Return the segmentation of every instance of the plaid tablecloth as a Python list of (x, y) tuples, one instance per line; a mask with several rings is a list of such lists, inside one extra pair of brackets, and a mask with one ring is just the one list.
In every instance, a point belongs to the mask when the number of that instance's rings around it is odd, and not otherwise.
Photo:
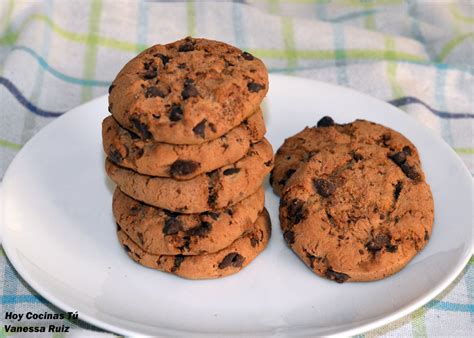
[[(105, 94), (111, 80), (124, 63), (148, 45), (172, 41), (187, 35), (212, 38), (229, 42), (253, 53), (264, 60), (271, 72), (298, 75), (350, 87), (395, 104), (436, 132), (456, 151), (472, 172), (474, 168), (473, 156), (474, 80), (473, 73), (474, 1), (354, 0), (304, 0), (209, 2), (106, 1), (102, 0), (80, 1), (62, 0), (26, 1), (0, 0), (0, 178), (16, 154), (32, 135), (64, 112), (94, 97)], [(389, 325), (365, 334), (365, 336), (473, 336), (474, 262), (472, 258), (461, 275), (441, 294), (425, 306)], [(21, 279), (0, 249), (0, 336), (6, 335), (3, 324), (14, 323), (4, 318), (7, 311), (40, 313), (60, 311), (42, 298)], [(64, 324), (72, 326), (74, 335), (107, 335), (85, 323), (65, 320)]]

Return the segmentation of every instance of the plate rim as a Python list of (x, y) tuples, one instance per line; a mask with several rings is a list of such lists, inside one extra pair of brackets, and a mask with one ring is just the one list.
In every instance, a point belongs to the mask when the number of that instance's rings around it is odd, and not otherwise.
[[(35, 141), (38, 136), (47, 131), (65, 116), (77, 110), (87, 109), (88, 105), (93, 105), (99, 101), (104, 100), (106, 94), (76, 106), (51, 122), (36, 133), (20, 150), (15, 156), (5, 172), (2, 182), (2, 219), (0, 223), (1, 244), (10, 263), (27, 284), (31, 286), (38, 294), (52, 304), (65, 311), (76, 310), (51, 293), (46, 290), (32, 277), (14, 252), (14, 243), (8, 243), (6, 232), (6, 209), (7, 191), (4, 184), (8, 181), (13, 164), (18, 160), (20, 154), (25, 152)], [(331, 336), (339, 335), (357, 335), (383, 326), (401, 318), (423, 306), (444, 290), (457, 278), (471, 258), (473, 251), (471, 237), (471, 251), (466, 250), (462, 259), (460, 259), (450, 274), (446, 275), (432, 290), (423, 295), (417, 297), (406, 305), (379, 319), (331, 334)], [(382, 100), (351, 88), (303, 77), (278, 74), (269, 74), (270, 80), (276, 78), (313, 83), (326, 87), (331, 90), (350, 92), (359, 96), (365, 100), (377, 101), (409, 119), (416, 126), (431, 134), (432, 137), (436, 137), (443, 144), (444, 150), (451, 152), (462, 166), (464, 175), (470, 178), (471, 186), (473, 182), (472, 177), (465, 163), (446, 141), (432, 130), (413, 117), (406, 114), (400, 109)], [(123, 334), (129, 336), (143, 335), (143, 333), (120, 327), (85, 313), (80, 313), (80, 320), (113, 333)], [(236, 336), (232, 333), (226, 334), (209, 333), (163, 328), (157, 334), (175, 333), (173, 334), (185, 333), (192, 336), (198, 336), (204, 334), (214, 336), (224, 336), (229, 335)], [(311, 328), (307, 328), (301, 333), (297, 332), (296, 334), (311, 334)], [(237, 335), (251, 334), (251, 332), (244, 332)], [(280, 333), (288, 332), (287, 328)], [(272, 334), (279, 334), (277, 331)]]

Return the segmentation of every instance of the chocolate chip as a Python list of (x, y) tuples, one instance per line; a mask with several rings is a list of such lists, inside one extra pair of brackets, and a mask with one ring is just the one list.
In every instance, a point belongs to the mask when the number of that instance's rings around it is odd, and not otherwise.
[(222, 269), (226, 268), (230, 266), (237, 267), (241, 267), (245, 259), (244, 257), (237, 253), (229, 253), (229, 254), (225, 256), (223, 260), (219, 263), (218, 268)]
[(425, 229), (424, 238), (425, 241), (428, 241), (430, 238), (428, 231)]
[(354, 151), (351, 154), (352, 158), (357, 162), (361, 160), (363, 160), (363, 156), (360, 154)]
[(212, 230), (212, 225), (209, 223), (204, 221), (202, 222), (201, 222), (199, 226), (194, 227), (186, 231), (186, 235), (191, 236), (197, 236), (202, 237), (206, 235)]
[(173, 104), (169, 112), (169, 119), (174, 122), (182, 120), (183, 116), (183, 111), (181, 107), (179, 105)]
[(398, 246), (396, 245), (395, 245), (390, 244), (386, 245), (386, 251), (392, 253), (396, 252), (398, 250)]
[(265, 87), (264, 85), (253, 82), (249, 82), (247, 85), (248, 90), (251, 92), (258, 92), (264, 88)]
[(270, 167), (273, 165), (273, 160), (268, 160), (270, 161), (264, 162), (264, 164), (265, 166)]
[(172, 177), (188, 175), (194, 172), (200, 167), (200, 163), (190, 160), (177, 160), (171, 165), (170, 169), (170, 173)]
[(310, 267), (312, 268), (310, 269), (314, 269), (314, 261), (316, 260), (316, 256), (315, 256), (311, 254), (305, 250), (306, 256), (308, 258)]
[(209, 127), (211, 130), (211, 131), (215, 133), (217, 130), (215, 124), (211, 123), (208, 123)]
[(170, 235), (178, 233), (178, 232), (183, 230), (183, 224), (175, 217), (170, 217), (165, 220), (165, 225), (162, 230), (165, 235)]
[(227, 208), (225, 211), (228, 215), (232, 217), (233, 215), (233, 209), (231, 208)]
[(148, 127), (145, 123), (143, 123), (136, 117), (132, 117), (131, 116), (130, 121), (137, 131), (138, 130), (141, 134), (143, 139), (150, 139), (152, 138), (152, 134), (149, 132)]
[(412, 155), (412, 151), (410, 147), (408, 146), (404, 146), (402, 150), (404, 154), (405, 153), (407, 155)]
[(179, 268), (183, 261), (184, 261), (185, 257), (184, 255), (179, 254), (175, 256), (174, 265), (171, 270), (171, 272), (176, 272)]
[(325, 273), (325, 276), (329, 279), (334, 281), (338, 283), (343, 283), (349, 279), (350, 277), (350, 276), (344, 273), (334, 271), (332, 268), (328, 268)]
[(303, 206), (304, 208), (304, 202), (298, 199), (294, 199), (288, 204), (287, 209), (287, 219), (294, 224), (297, 224), (304, 218), (305, 214)]
[(324, 117), (320, 119), (317, 123), (317, 127), (319, 128), (324, 127), (328, 127), (334, 125), (334, 120), (329, 116), (324, 116)]
[(214, 209), (216, 203), (218, 198), (218, 194), (216, 190), (215, 192), (215, 187), (218, 182), (219, 178), (219, 173), (217, 169), (215, 170), (207, 173), (205, 174), (209, 177), (208, 186), (208, 205), (212, 208)]
[(132, 139), (139, 139), (140, 137), (135, 133), (131, 131), (126, 129), (126, 130)]
[(164, 98), (165, 96), (165, 94), (156, 87), (154, 86), (152, 86), (147, 88), (144, 95), (145, 95), (145, 98), (151, 98), (159, 96), (159, 97)]
[(227, 176), (235, 174), (239, 172), (240, 172), (240, 168), (231, 168), (224, 170), (223, 175)]
[(142, 210), (143, 206), (142, 204), (137, 204), (133, 206), (130, 209), (130, 214), (131, 216), (135, 216), (139, 214), (138, 213)]
[(285, 173), (283, 177), (278, 183), (280, 185), (284, 186), (291, 177), (296, 171), (295, 169), (289, 168)]
[(111, 148), (108, 155), (110, 160), (115, 163), (118, 164), (120, 164), (123, 160), (124, 159), (121, 154), (119, 150), (114, 147), (111, 147)]
[(218, 219), (220, 214), (217, 212), (210, 211), (203, 213), (203, 215), (207, 215), (210, 216), (213, 220), (217, 220)]
[(290, 245), (294, 244), (295, 240), (295, 235), (293, 231), (289, 230), (288, 230), (284, 232), (284, 238), (287, 244)]
[(273, 186), (274, 180), (273, 175), (273, 171), (271, 171), (269, 178), (269, 182), (271, 186)]
[(332, 194), (335, 190), (335, 185), (331, 182), (327, 180), (323, 179), (316, 179), (314, 180), (313, 181), (313, 185), (317, 193), (323, 197), (328, 197), (332, 195)]
[(383, 134), (380, 141), (379, 142), (383, 144), (384, 147), (388, 147), (389, 146), (388, 141), (392, 140), (391, 139), (391, 135), (387, 134)]
[(394, 192), (394, 197), (395, 201), (397, 201), (401, 192), (403, 185), (404, 184), (400, 181), (398, 181), (395, 187)]
[(205, 138), (205, 129), (206, 119), (204, 119), (196, 125), (193, 129), (193, 131), (194, 133), (202, 138)]
[(420, 175), (416, 170), (414, 166), (411, 166), (407, 163), (403, 163), (400, 167), (405, 175), (409, 178), (413, 180), (417, 180), (420, 179), (421, 176)]
[(199, 93), (196, 88), (193, 81), (190, 79), (185, 79), (184, 84), (183, 90), (181, 94), (183, 99), (184, 100), (185, 100), (191, 97), (195, 97), (199, 95)]
[(250, 61), (254, 60), (254, 59), (253, 55), (247, 52), (243, 52), (242, 55), (242, 57), (246, 60)]
[(143, 235), (142, 233), (137, 233), (137, 236), (140, 243), (142, 245), (144, 244), (144, 240)]
[(108, 93), (110, 94), (115, 86), (113, 83), (112, 85), (110, 85), (108, 89)]
[(365, 245), (368, 250), (372, 252), (375, 252), (380, 250), (384, 247), (390, 245), (390, 236), (382, 233), (383, 234), (378, 234), (375, 236)]
[(165, 65), (169, 62), (170, 58), (160, 53), (156, 53), (158, 54), (154, 54), (154, 56), (160, 58), (162, 62), (163, 66), (167, 66)]
[(131, 249), (125, 244), (123, 244), (123, 247), (127, 253), (130, 253), (131, 251)]
[(193, 51), (194, 49), (194, 45), (192, 41), (192, 40), (188, 39), (190, 40), (186, 40), (183, 44), (179, 46), (178, 51), (181, 52), (186, 52)]
[(399, 166), (406, 162), (406, 154), (403, 152), (398, 152), (396, 153), (389, 156), (389, 157), (393, 162)]
[(151, 68), (147, 70), (146, 70), (143, 76), (145, 80), (146, 79), (149, 80), (154, 78), (157, 77), (158, 73), (158, 70), (155, 68)]
[(177, 67), (180, 69), (185, 69), (186, 68), (186, 64), (182, 63), (180, 65), (179, 63)]
[(258, 245), (259, 241), (259, 239), (254, 236), (253, 235), (250, 239), (250, 243), (252, 247), (256, 247)]

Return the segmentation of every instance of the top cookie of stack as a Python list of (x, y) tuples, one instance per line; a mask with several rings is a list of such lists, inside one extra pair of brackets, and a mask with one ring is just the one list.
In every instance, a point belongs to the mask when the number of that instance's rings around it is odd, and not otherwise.
[(170, 44), (154, 46), (144, 51), (125, 65), (114, 81), (109, 90), (109, 110), (114, 117), (123, 127), (132, 131), (145, 140), (175, 144), (200, 144), (220, 137), (235, 127), (257, 110), (268, 89), (268, 75), (264, 64), (250, 54), (221, 42), (204, 39), (188, 38)]

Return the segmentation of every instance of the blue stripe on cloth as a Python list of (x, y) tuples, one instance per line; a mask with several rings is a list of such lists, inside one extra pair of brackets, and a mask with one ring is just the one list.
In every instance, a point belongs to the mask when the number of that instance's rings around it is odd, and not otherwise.
[(378, 11), (374, 9), (369, 9), (371, 10), (367, 10), (345, 14), (338, 17), (327, 19), (327, 21), (335, 23), (341, 22), (367, 16), (373, 14), (374, 14)]
[(338, 54), (335, 59), (337, 75), (337, 80), (338, 84), (343, 85), (348, 85), (348, 78), (346, 68), (346, 61), (344, 49), (345, 47), (345, 35), (343, 27), (339, 25), (332, 25), (333, 33), (333, 38), (335, 50)]
[(18, 45), (11, 48), (14, 50), (22, 51), (26, 52), (35, 58), (42, 68), (43, 68), (54, 76), (66, 82), (84, 86), (98, 86), (107, 87), (110, 85), (110, 81), (106, 81), (90, 80), (82, 79), (70, 76), (59, 71), (55, 69), (48, 64), (46, 60), (39, 55), (32, 49), (25, 46)]
[[(4, 274), (3, 278), (4, 280), (3, 293), (11, 294), (15, 294), (17, 291), (18, 284), (19, 280), (17, 275), (16, 273), (10, 264), (7, 260), (6, 256), (3, 256), (3, 260), (5, 265), (4, 268)], [(12, 305), (12, 303), (6, 303), (2, 308), (3, 313), (4, 312), (8, 311), (12, 311), (16, 308)]]
[(235, 39), (237, 47), (244, 49), (246, 48), (246, 41), (243, 28), (242, 17), (242, 5), (239, 3), (235, 3), (234, 1), (232, 8), (232, 16), (234, 32)]
[(137, 36), (137, 40), (140, 45), (146, 45), (147, 43), (148, 20), (148, 17), (147, 4), (145, 0), (139, 0), (138, 5), (138, 21)]
[[(435, 99), (438, 105), (442, 110), (446, 110), (445, 91), (446, 78), (447, 70), (444, 68), (437, 68), (436, 72), (435, 83)], [(452, 146), (454, 146), (453, 138), (451, 131), (451, 125), (449, 120), (442, 122), (442, 135), (445, 140)]]
[(435, 115), (442, 118), (447, 119), (469, 119), (474, 118), (474, 114), (464, 113), (454, 113), (443, 111), (437, 110), (433, 108), (424, 102), (419, 99), (415, 97), (401, 97), (387, 102), (398, 107), (407, 105), (415, 103), (421, 104)]
[[(30, 303), (36, 303), (49, 304), (49, 302), (41, 296), (37, 295), (16, 295), (12, 294), (14, 295), (1, 295), (0, 298), (0, 303), (5, 305), (6, 304)], [(14, 278), (17, 280), (18, 282), (18, 278)]]
[(320, 20), (326, 20), (326, 4), (322, 3), (318, 1), (317, 0), (315, 9), (316, 11), (316, 17)]
[(38, 107), (29, 101), (11, 81), (3, 77), (0, 77), (0, 85), (4, 85), (9, 92), (16, 98), (18, 102), (33, 113), (43, 117), (57, 117), (63, 114), (65, 112), (56, 112), (43, 110)]
[(474, 304), (464, 304), (448, 302), (442, 301), (434, 300), (425, 305), (427, 308), (451, 312), (464, 312), (473, 313), (474, 311)]

